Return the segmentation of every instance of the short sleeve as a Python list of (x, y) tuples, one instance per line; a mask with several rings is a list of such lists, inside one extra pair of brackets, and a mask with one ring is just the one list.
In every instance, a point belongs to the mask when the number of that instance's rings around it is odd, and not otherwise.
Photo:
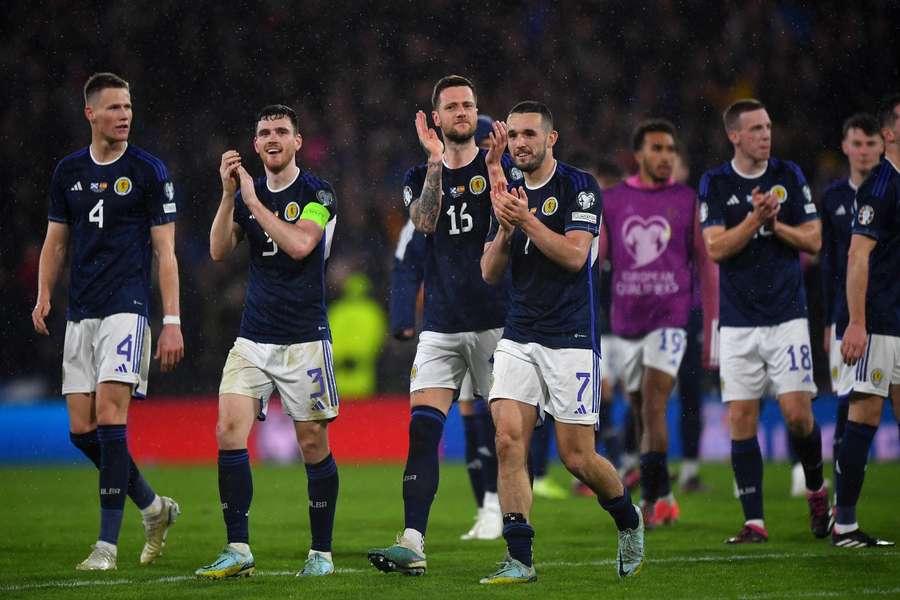
[(725, 226), (725, 221), (724, 204), (721, 199), (717, 197), (715, 186), (711, 175), (708, 171), (701, 179), (698, 193), (699, 213), (699, 220), (702, 228), (713, 226)]
[(404, 178), (403, 189), (403, 201), (405, 209), (408, 210), (413, 201), (420, 196), (424, 183), (424, 169), (415, 166), (407, 171)]
[(589, 174), (578, 173), (572, 178), (573, 188), (573, 196), (565, 213), (565, 232), (576, 230), (587, 231), (598, 237), (602, 211), (602, 193), (595, 178)]
[(787, 225), (798, 225), (819, 218), (817, 208), (812, 196), (811, 190), (799, 166), (790, 162), (785, 162), (790, 174), (788, 180), (785, 203), (782, 207), (783, 216), (781, 217)]
[(895, 216), (897, 197), (896, 186), (888, 185), (885, 177), (887, 169), (882, 168), (876, 177), (870, 176), (859, 190), (856, 203), (857, 207), (852, 229), (853, 235), (864, 235), (878, 241), (886, 234)]
[(147, 178), (147, 203), (152, 226), (163, 225), (176, 220), (177, 214), (177, 207), (175, 187), (164, 164), (155, 158), (149, 163), (152, 168)]
[(498, 233), (499, 229), (499, 223), (498, 219), (494, 216), (493, 208), (491, 208), (490, 215), (490, 221), (488, 231), (486, 235), (485, 242), (486, 243), (492, 242), (495, 238)]
[(51, 178), (49, 193), (49, 199), (48, 220), (61, 223), (70, 223), (70, 217), (65, 193), (66, 193), (63, 181), (61, 179), (61, 163), (55, 169)]

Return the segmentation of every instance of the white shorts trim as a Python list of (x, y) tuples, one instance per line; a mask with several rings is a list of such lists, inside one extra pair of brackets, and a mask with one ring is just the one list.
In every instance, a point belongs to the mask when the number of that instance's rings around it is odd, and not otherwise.
[(773, 393), (777, 396), (791, 392), (807, 392), (815, 394), (817, 390), (813, 378), (811, 346), (807, 319), (801, 318), (771, 326), (755, 327), (720, 327), (720, 371), (722, 382), (722, 400), (726, 402), (736, 400), (754, 400), (764, 396), (771, 381)]
[(900, 337), (870, 334), (864, 354), (854, 366), (847, 366), (846, 370), (852, 377), (852, 392), (888, 397), (891, 385), (900, 384)]
[(661, 371), (676, 378), (687, 347), (687, 333), (685, 329), (677, 328), (661, 328), (653, 331), (640, 338), (619, 338), (618, 342), (623, 361), (622, 379), (627, 392), (640, 392), (642, 379), (645, 368), (650, 367)]
[(99, 382), (119, 382), (131, 384), (133, 397), (143, 398), (147, 393), (152, 340), (150, 327), (146, 318), (135, 313), (117, 313), (106, 317), (67, 322), (63, 354), (62, 394), (94, 393)]
[(335, 381), (330, 341), (325, 340), (286, 345), (257, 343), (245, 338), (238, 337), (228, 355), (223, 371), (219, 394), (238, 394), (259, 400), (259, 418), (264, 421), (267, 410), (269, 398), (276, 388), (281, 398), (283, 411), (295, 421), (313, 421), (334, 419), (339, 413), (339, 398)]
[(541, 420), (545, 411), (559, 421), (564, 423), (597, 425), (600, 404), (601, 356), (590, 349), (571, 348), (553, 349), (534, 343), (524, 344), (501, 338), (494, 356), (494, 380), (489, 399), (510, 399), (534, 406), (538, 409)]
[(502, 334), (502, 327), (483, 331), (452, 333), (443, 333), (424, 331), (420, 334), (415, 358), (410, 374), (410, 392), (433, 388), (460, 389), (467, 374), (471, 377), (473, 390), (470, 398), (476, 396), (484, 397), (490, 388), (492, 367), (492, 357)]

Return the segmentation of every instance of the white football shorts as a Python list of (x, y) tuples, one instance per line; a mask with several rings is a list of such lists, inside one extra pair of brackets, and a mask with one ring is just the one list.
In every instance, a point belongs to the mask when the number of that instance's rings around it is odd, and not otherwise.
[(753, 400), (761, 398), (765, 395), (771, 381), (773, 393), (777, 396), (790, 392), (808, 392), (815, 394), (817, 390), (813, 378), (812, 356), (807, 318), (799, 318), (772, 326), (748, 327), (720, 327), (720, 372), (722, 383), (722, 400), (726, 402), (736, 400)]
[(600, 336), (600, 341), (602, 360), (604, 367), (602, 377), (604, 380), (608, 380), (613, 387), (620, 382), (624, 383), (624, 350), (620, 337), (610, 334), (605, 334)]
[(848, 394), (852, 391), (856, 366), (845, 365), (841, 353), (841, 340), (837, 339), (836, 334), (836, 329), (833, 324), (830, 329), (829, 368), (832, 390), (836, 395), (844, 395)]
[(467, 372), (471, 377), (473, 390), (470, 398), (476, 395), (484, 397), (490, 388), (493, 353), (502, 334), (502, 327), (480, 331), (453, 333), (443, 333), (424, 331), (420, 334), (415, 358), (410, 374), (410, 392), (433, 388), (460, 390)]
[(846, 370), (852, 375), (852, 392), (888, 397), (890, 386), (900, 384), (900, 337), (875, 334), (870, 334), (864, 354), (854, 366), (846, 366)]
[(501, 338), (494, 355), (494, 381), (488, 400), (509, 399), (536, 406), (542, 421), (544, 413), (548, 413), (561, 423), (597, 425), (600, 404), (601, 358), (591, 349), (570, 348), (554, 349), (535, 343), (524, 344)]
[(95, 393), (97, 383), (108, 382), (119, 382), (131, 384), (133, 397), (142, 398), (146, 396), (151, 352), (151, 331), (146, 317), (131, 313), (117, 313), (106, 317), (67, 322), (63, 354), (62, 394)]
[(219, 394), (237, 394), (253, 398), (259, 402), (259, 419), (264, 419), (267, 411), (269, 398), (276, 388), (281, 398), (283, 411), (295, 421), (308, 421), (331, 420), (338, 416), (339, 400), (334, 374), (331, 341), (324, 340), (285, 345), (258, 343), (245, 338), (238, 337), (228, 355), (223, 371)]
[(652, 367), (676, 378), (687, 347), (687, 334), (685, 329), (677, 328), (661, 328), (651, 332), (640, 338), (619, 338), (619, 350), (622, 354), (623, 367), (622, 376), (623, 383), (627, 392), (639, 392), (645, 367)]

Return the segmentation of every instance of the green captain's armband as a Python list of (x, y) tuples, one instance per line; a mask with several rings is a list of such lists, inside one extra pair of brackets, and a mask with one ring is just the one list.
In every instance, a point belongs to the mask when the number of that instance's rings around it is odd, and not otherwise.
[(314, 222), (324, 229), (331, 215), (328, 210), (322, 204), (311, 202), (305, 206), (299, 219), (306, 219)]

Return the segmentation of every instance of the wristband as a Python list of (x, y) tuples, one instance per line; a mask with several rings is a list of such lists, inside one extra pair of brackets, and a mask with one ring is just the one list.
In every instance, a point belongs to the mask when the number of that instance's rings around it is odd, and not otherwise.
[(162, 325), (176, 325), (180, 326), (181, 324), (180, 316), (176, 315), (165, 315), (162, 320)]

